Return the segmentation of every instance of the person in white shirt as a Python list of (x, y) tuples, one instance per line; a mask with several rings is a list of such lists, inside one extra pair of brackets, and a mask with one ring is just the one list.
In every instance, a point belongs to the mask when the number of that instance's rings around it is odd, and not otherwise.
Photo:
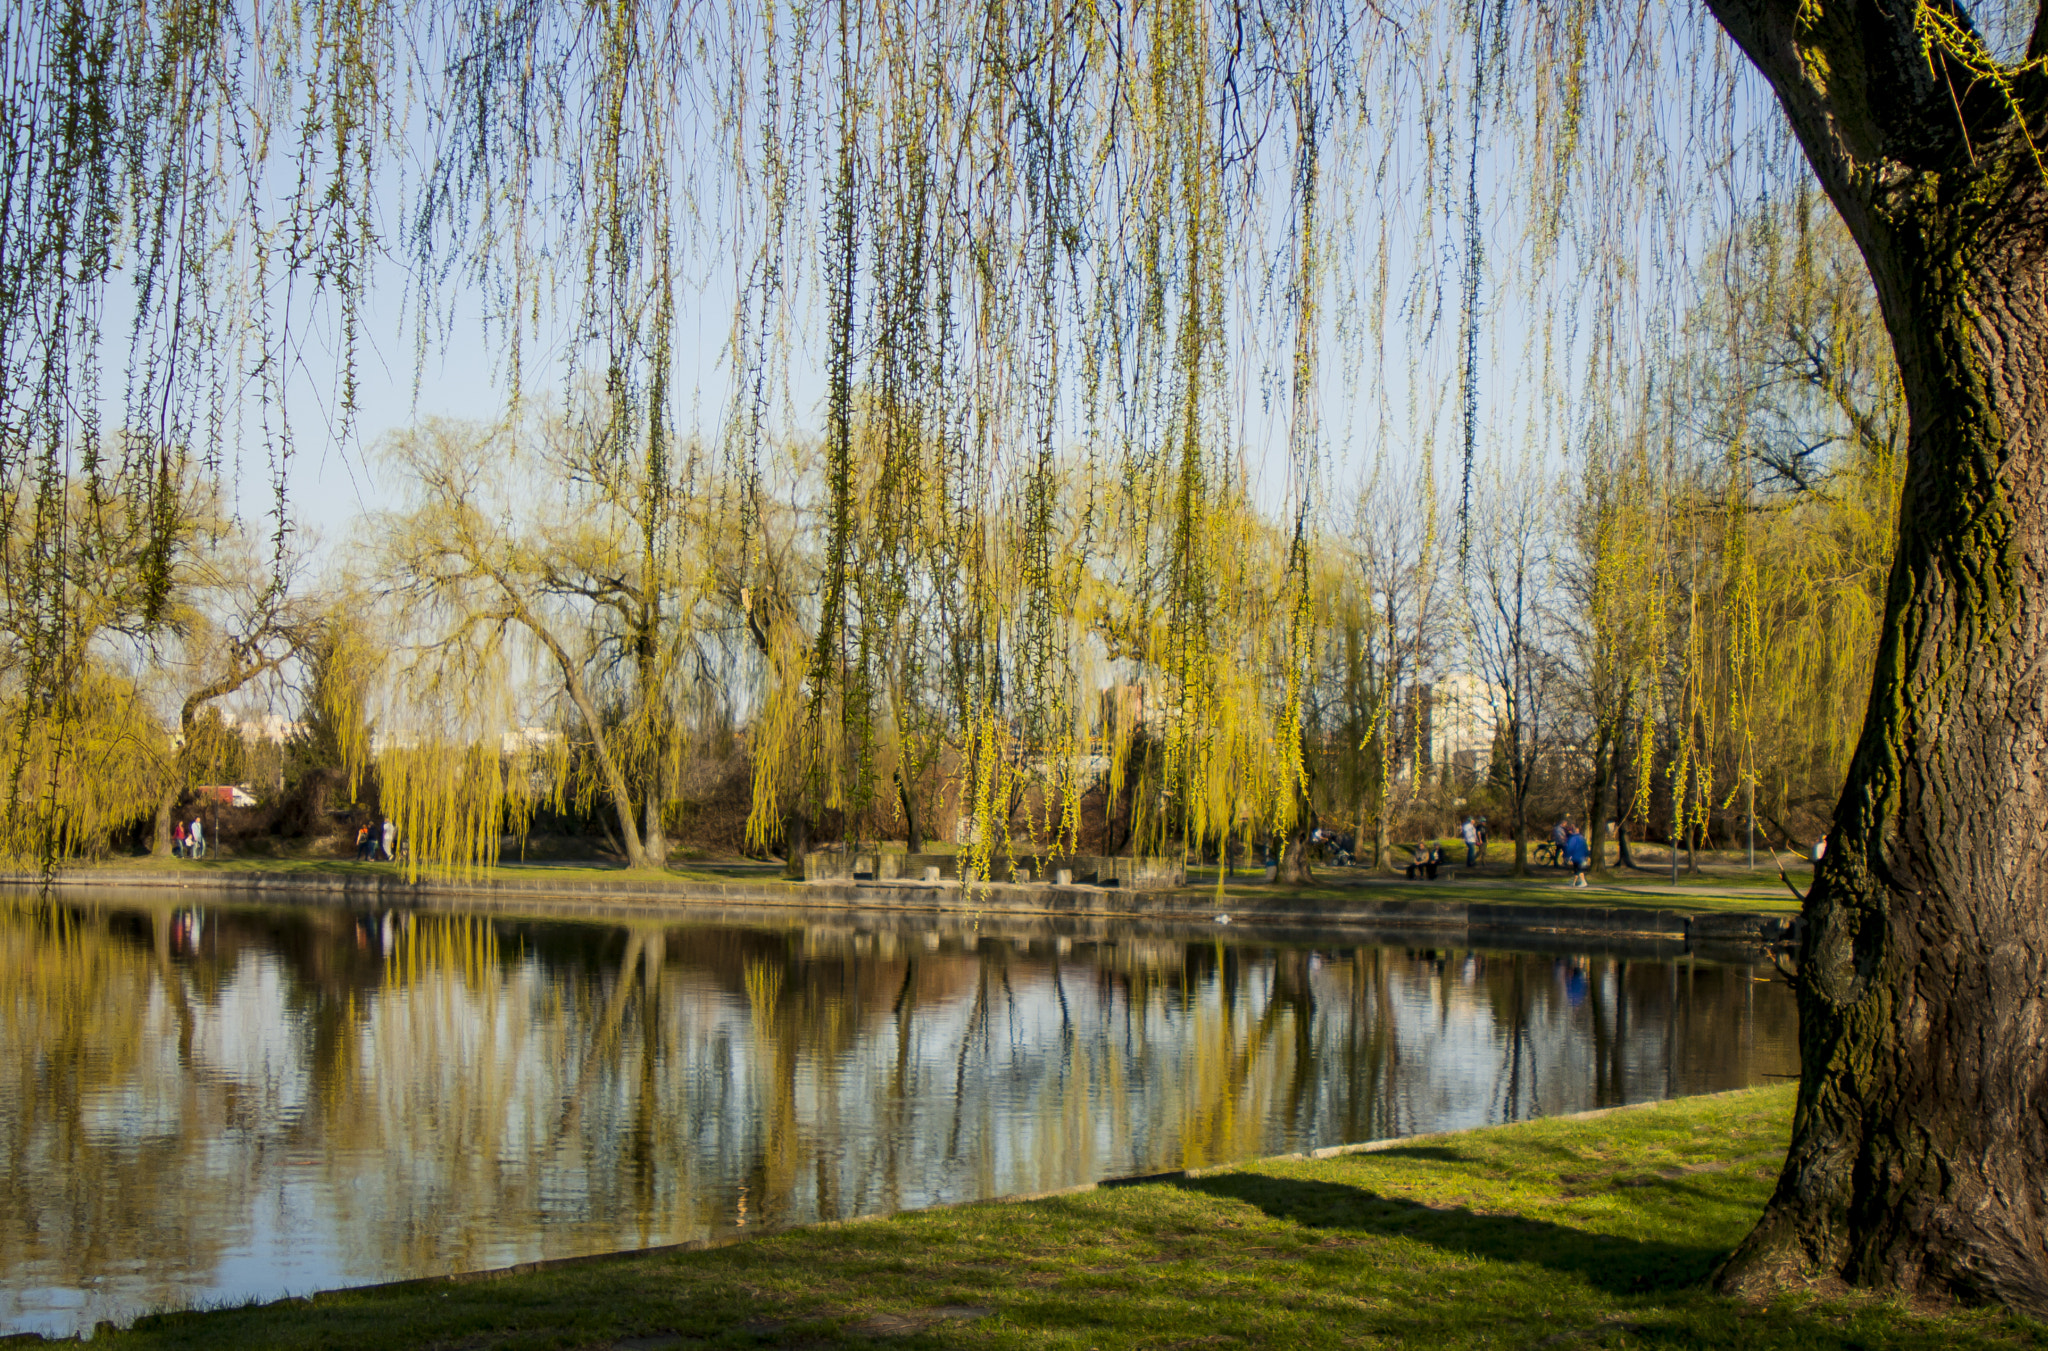
[(1473, 818), (1469, 816), (1464, 819), (1461, 833), (1467, 849), (1466, 867), (1470, 868), (1475, 865), (1478, 851), (1478, 828)]

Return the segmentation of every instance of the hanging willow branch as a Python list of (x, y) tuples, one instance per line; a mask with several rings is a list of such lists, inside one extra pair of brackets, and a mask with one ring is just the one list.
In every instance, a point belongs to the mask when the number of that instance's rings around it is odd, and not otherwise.
[[(502, 622), (532, 635), (575, 621), (536, 667), (493, 656), (450, 706), (397, 694), (405, 719), (446, 718), (389, 767), (408, 799), (473, 797), (480, 815), (418, 816), (418, 844), (449, 863), (490, 855), (488, 720), (524, 716), (509, 687), (545, 668), (570, 773), (611, 803), (628, 856), (658, 864), (697, 688), (715, 682), (749, 725), (755, 845), (814, 827), (856, 836), (891, 804), (942, 833), (966, 820), (974, 872), (1079, 840), (1085, 782), (1106, 780), (1105, 815), (1133, 808), (1138, 847), (1199, 852), (1224, 839), (1303, 828), (1317, 768), (1320, 541), (1353, 471), (1389, 455), (1418, 462), (1425, 555), (1435, 546), (1438, 447), (1460, 445), (1464, 521), (1489, 399), (1550, 438), (1629, 397), (1598, 375), (1658, 356), (1669, 335), (1618, 314), (1628, 279), (1684, 256), (1684, 188), (1717, 147), (1665, 144), (1660, 120), (1631, 115), (1646, 91), (1675, 81), (1729, 141), (1730, 76), (1702, 40), (1646, 38), (1655, 21), (1576, 3), (1522, 15), (1501, 6), (1391, 7), (1345, 0), (1167, 0), (1149, 7), (953, 5), (931, 0), (744, 6), (315, 0), (292, 6), (58, 0), (0, 17), (0, 498), (7, 512), (15, 816), (53, 840), (65, 807), (29, 759), (72, 755), (58, 695), (91, 663), (67, 571), (73, 489), (143, 525), (144, 624), (169, 606), (170, 490), (186, 460), (258, 459), (283, 483), (303, 399), (327, 398), (346, 443), (362, 396), (364, 334), (391, 311), (375, 287), (403, 261), (417, 366), (477, 308), (509, 402), (485, 421), (516, 429), (533, 401), (580, 419), (579, 452), (556, 463), (600, 542), (511, 509), (490, 528), (533, 547), (493, 585), (532, 600)], [(1529, 315), (1522, 372), (1493, 384), (1481, 335), (1496, 310)], [(104, 387), (114, 296), (130, 305), (120, 398)], [(1485, 271), (1518, 227), (1540, 262), (1523, 278)], [(560, 352), (560, 394), (529, 400), (532, 352)], [(692, 440), (677, 401), (710, 389), (717, 423)], [(307, 389), (312, 334), (333, 334), (333, 366)], [(462, 585), (482, 588), (501, 559), (484, 540)], [(691, 349), (690, 330), (724, 335), (718, 351)]]

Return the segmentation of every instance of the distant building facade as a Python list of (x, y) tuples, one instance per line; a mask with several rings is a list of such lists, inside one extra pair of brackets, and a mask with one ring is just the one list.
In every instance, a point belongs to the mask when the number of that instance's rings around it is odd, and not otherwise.
[(1430, 681), (1410, 684), (1398, 702), (1399, 759), (1395, 777), (1404, 779), (1418, 769), (1426, 774), (1451, 775), (1475, 780), (1489, 773), (1498, 721), (1492, 686), (1480, 676), (1455, 672)]

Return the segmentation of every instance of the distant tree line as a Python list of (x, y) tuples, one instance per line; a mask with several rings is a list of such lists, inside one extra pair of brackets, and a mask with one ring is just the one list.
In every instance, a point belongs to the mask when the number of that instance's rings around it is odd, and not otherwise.
[[(1497, 447), (1483, 456), (1463, 521), (1428, 474), (1384, 465), (1352, 490), (1300, 551), (1306, 587), (1292, 591), (1291, 526), (1226, 484), (1204, 538), (1181, 540), (1155, 489), (1072, 459), (1017, 487), (1040, 532), (978, 529), (948, 506), (959, 456), (942, 431), (910, 432), (883, 395), (856, 391), (848, 456), (860, 509), (835, 519), (824, 444), (785, 440), (764, 472), (777, 491), (753, 500), (692, 442), (663, 442), (593, 384), (487, 424), (430, 420), (386, 440), (380, 478), (393, 497), (347, 541), (348, 578), (316, 579), (301, 554), (273, 551), (222, 508), (219, 484), (194, 466), (175, 498), (167, 567), (154, 573), (126, 487), (153, 459), (113, 453), (112, 493), (73, 492), (64, 549), (48, 560), (74, 577), (86, 616), (59, 699), (17, 706), (4, 731), (25, 791), (62, 802), (64, 852), (169, 846), (171, 817), (190, 788), (244, 782), (276, 812), (269, 827), (320, 838), (355, 804), (395, 815), (420, 864), (487, 865), (537, 828), (574, 834), (634, 867), (661, 866), (680, 840), (785, 854), (836, 841), (944, 842), (1018, 858), (1079, 849), (1235, 858), (1270, 849), (1297, 878), (1315, 828), (1351, 836), (1358, 861), (1393, 867), (1395, 848), (1481, 815), (1520, 868), (1549, 821), (1618, 822), (1617, 863), (1634, 837), (1695, 848), (1809, 841), (1823, 829), (1863, 712), (1898, 492), (1903, 410), (1867, 283), (1833, 220), (1801, 201), (1728, 235), (1668, 366), (1636, 374), (1565, 462)], [(1459, 676), (1486, 744), (1445, 755), (1438, 681)], [(706, 797), (744, 803), (711, 838), (696, 828)], [(827, 607), (850, 641), (820, 645)]]

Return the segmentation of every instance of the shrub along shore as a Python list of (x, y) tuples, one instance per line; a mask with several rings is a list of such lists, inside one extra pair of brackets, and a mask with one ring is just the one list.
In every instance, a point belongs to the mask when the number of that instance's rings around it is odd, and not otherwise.
[(1913, 1308), (1880, 1295), (1809, 1290), (1756, 1306), (1713, 1295), (1709, 1274), (1757, 1216), (1782, 1161), (1794, 1091), (1787, 1085), (1371, 1146), (1314, 1158), (1295, 1156), (1006, 1203), (993, 1202), (806, 1227), (727, 1246), (612, 1256), (508, 1273), (422, 1280), (235, 1309), (155, 1315), (92, 1339), (108, 1348), (497, 1348), (907, 1347), (1072, 1348), (1435, 1346), (1941, 1348), (2048, 1346), (2048, 1327), (1995, 1311)]

